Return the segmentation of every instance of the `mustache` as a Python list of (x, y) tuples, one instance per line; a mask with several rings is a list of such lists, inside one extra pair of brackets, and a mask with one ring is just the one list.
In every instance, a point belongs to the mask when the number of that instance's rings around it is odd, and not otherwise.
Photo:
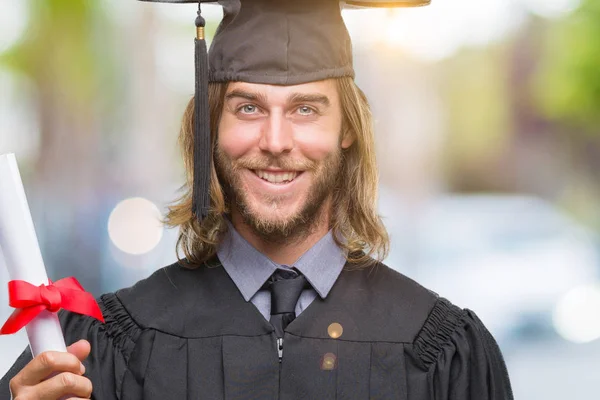
[(305, 160), (295, 160), (288, 156), (280, 157), (269, 156), (259, 157), (254, 156), (252, 157), (243, 157), (234, 161), (232, 167), (236, 170), (244, 169), (257, 170), (262, 170), (272, 168), (280, 169), (290, 171), (315, 171), (317, 168), (317, 163), (313, 161), (304, 159)]

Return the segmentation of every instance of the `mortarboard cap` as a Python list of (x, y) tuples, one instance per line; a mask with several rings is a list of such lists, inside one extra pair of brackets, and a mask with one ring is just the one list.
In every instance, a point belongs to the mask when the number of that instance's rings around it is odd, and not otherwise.
[(217, 2), (223, 7), (223, 17), (207, 54), (204, 32), (205, 21), (201, 15), (201, 3), (215, 3), (215, 1), (195, 0), (141, 0), (153, 2), (174, 3), (198, 3), (198, 14), (196, 18), (195, 60), (196, 78), (194, 109), (194, 166), (192, 210), (200, 221), (207, 216), (210, 206), (210, 172), (212, 155), (208, 98), (208, 82), (223, 82), (238, 81), (267, 84), (292, 85), (332, 78), (354, 76), (351, 41), (341, 14), (342, 7), (357, 8), (412, 7), (428, 5), (431, 0), (401, 0), (397, 1), (377, 0), (223, 0)]

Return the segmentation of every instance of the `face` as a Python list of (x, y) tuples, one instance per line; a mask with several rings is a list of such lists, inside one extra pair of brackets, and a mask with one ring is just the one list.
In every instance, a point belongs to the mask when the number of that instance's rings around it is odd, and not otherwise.
[(310, 229), (312, 224), (316, 223), (337, 184), (341, 165), (341, 150), (350, 146), (353, 139), (342, 135), (342, 112), (335, 82), (327, 80), (292, 86), (281, 86), (235, 82), (230, 84), (226, 92), (224, 106), (220, 121), (215, 161), (220, 179), (232, 204), (232, 212), (239, 212), (245, 221), (256, 233), (269, 238), (286, 238)]

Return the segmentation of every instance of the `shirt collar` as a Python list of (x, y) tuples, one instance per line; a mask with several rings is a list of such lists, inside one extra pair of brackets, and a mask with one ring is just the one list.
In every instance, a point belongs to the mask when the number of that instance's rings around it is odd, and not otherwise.
[(321, 298), (326, 297), (340, 274), (346, 262), (346, 252), (336, 244), (331, 230), (305, 253), (291, 266), (280, 265), (274, 262), (251, 245), (237, 231), (228, 220), (228, 230), (218, 248), (217, 255), (225, 270), (236, 285), (247, 302), (254, 296), (276, 269), (288, 269), (293, 266), (304, 275)]
[(293, 266), (301, 272), (320, 296), (323, 300), (326, 297), (339, 276), (346, 262), (346, 252), (338, 246), (334, 239), (332, 231), (330, 231), (299, 258)]

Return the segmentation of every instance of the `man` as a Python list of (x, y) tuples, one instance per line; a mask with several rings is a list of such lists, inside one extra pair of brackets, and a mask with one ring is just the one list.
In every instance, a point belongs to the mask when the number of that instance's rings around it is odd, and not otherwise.
[[(180, 137), (188, 177), (186, 194), (170, 208), (166, 223), (180, 228), (179, 245), (186, 257), (131, 287), (100, 297), (105, 323), (66, 311), (60, 315), (70, 353), (47, 352), (33, 359), (26, 350), (1, 383), (2, 396), (8, 396), (8, 385), (15, 399), (56, 399), (66, 395), (104, 399), (335, 399), (512, 399), (508, 375), (497, 344), (473, 311), (459, 308), (376, 260), (385, 256), (389, 240), (375, 209), (377, 178), (371, 117), (367, 100), (354, 83), (350, 43), (336, 0), (235, 0), (224, 2), (224, 19), (212, 44), (209, 63), (208, 110), (201, 111), (201, 101), (192, 101), (185, 113)], [(209, 170), (200, 168), (207, 150), (198, 146), (209, 132)], [(210, 132), (199, 126), (210, 113)], [(203, 199), (199, 188), (210, 185), (209, 195)]]

